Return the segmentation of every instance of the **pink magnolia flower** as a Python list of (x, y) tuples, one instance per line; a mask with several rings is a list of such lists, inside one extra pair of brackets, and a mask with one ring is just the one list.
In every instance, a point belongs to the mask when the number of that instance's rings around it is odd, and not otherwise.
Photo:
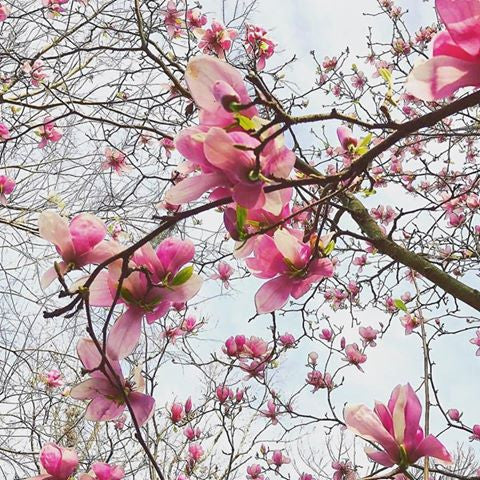
[(4, 22), (8, 17), (10, 14), (10, 8), (6, 5), (0, 4), (0, 22)]
[(120, 480), (124, 479), (125, 475), (124, 470), (120, 467), (116, 465), (112, 465), (102, 462), (94, 462), (91, 468), (92, 473), (80, 475), (79, 480)]
[(437, 438), (432, 435), (425, 437), (420, 425), (421, 412), (422, 408), (419, 400), (411, 386), (408, 384), (403, 386), (399, 385), (394, 389), (387, 405), (377, 402), (373, 411), (364, 405), (348, 405), (345, 409), (344, 414), (345, 422), (348, 428), (358, 435), (370, 441), (379, 443), (383, 450), (379, 451), (370, 448), (366, 449), (367, 456), (375, 462), (387, 467), (395, 465), (405, 467), (414, 463), (419, 459), (425, 456), (432, 457), (447, 463), (451, 462), (452, 458), (446, 449)]
[(463, 87), (469, 86), (480, 87), (480, 33), (478, 28), (480, 13), (480, 2), (476, 0), (436, 0), (436, 9), (447, 29), (437, 34), (433, 40), (433, 47), (432, 58), (416, 66), (409, 75), (406, 86), (406, 90), (417, 98), (428, 101), (441, 99), (448, 97)]
[(181, 329), (185, 332), (190, 333), (198, 326), (197, 324), (197, 320), (196, 318), (192, 316), (187, 316), (182, 323)]
[(10, 137), (10, 132), (8, 128), (4, 123), (0, 123), (0, 139), (4, 140), (8, 140)]
[(480, 356), (480, 330), (479, 328), (476, 332), (476, 337), (470, 339), (470, 343), (479, 347), (476, 352), (476, 356)]
[(92, 339), (82, 338), (77, 345), (77, 354), (85, 369), (89, 372), (90, 378), (73, 387), (70, 394), (72, 398), (79, 400), (90, 400), (85, 415), (85, 419), (93, 421), (102, 421), (113, 420), (122, 415), (126, 408), (126, 398), (133, 411), (134, 416), (139, 426), (145, 424), (154, 413), (155, 401), (152, 397), (143, 393), (144, 383), (139, 367), (135, 370), (133, 380), (125, 379), (119, 362), (110, 358), (105, 353), (105, 357), (113, 371), (105, 364), (103, 368), (104, 372), (99, 369), (102, 364), (102, 356)]
[(348, 152), (355, 148), (358, 144), (358, 140), (353, 134), (352, 130), (345, 126), (341, 126), (337, 128), (337, 136), (341, 146), (344, 151)]
[(185, 406), (184, 404), (185, 409), (185, 413), (188, 415), (191, 411), (193, 407), (193, 403), (191, 397), (189, 396), (185, 402)]
[(342, 462), (338, 461), (332, 462), (332, 467), (335, 471), (333, 476), (333, 480), (354, 480), (358, 477), (350, 461), (345, 461)]
[(312, 392), (316, 392), (320, 389), (327, 389), (331, 390), (334, 386), (331, 374), (327, 373), (326, 372), (324, 376), (320, 371), (315, 370), (308, 373), (307, 376), (306, 383), (313, 386), (314, 388)]
[(72, 270), (81, 268), (89, 264), (98, 264), (115, 254), (119, 249), (118, 243), (104, 241), (107, 230), (103, 222), (93, 215), (86, 213), (75, 216), (69, 224), (66, 218), (53, 211), (44, 211), (39, 216), (38, 223), (40, 236), (55, 245), (57, 251), (62, 258), (60, 262), (45, 272), (41, 279), (41, 288), (46, 288), (57, 276), (57, 269), (60, 274), (64, 275)]
[(291, 334), (287, 332), (279, 336), (279, 341), (281, 345), (287, 348), (294, 346), (295, 342), (295, 337)]
[(405, 335), (410, 335), (416, 327), (417, 328), (420, 324), (420, 322), (415, 316), (408, 314), (400, 318), (401, 323), (405, 329)]
[(224, 27), (222, 24), (215, 20), (211, 24), (210, 28), (202, 32), (198, 47), (205, 53), (211, 53), (215, 54), (220, 58), (225, 58), (225, 53), (231, 48), (233, 40), (238, 36), (238, 32), (233, 29)]
[(252, 25), (247, 25), (246, 30), (246, 36), (247, 52), (257, 57), (257, 69), (262, 70), (265, 68), (266, 62), (274, 53), (276, 45), (274, 42), (267, 38), (267, 30), (261, 27)]
[(173, 424), (177, 423), (183, 419), (184, 417), (184, 409), (182, 404), (177, 402), (174, 402), (171, 407), (170, 410), (170, 418)]
[(37, 87), (47, 78), (47, 74), (43, 70), (44, 64), (42, 60), (38, 59), (32, 63), (27, 61), (23, 64), (22, 68), (25, 73), (31, 77), (31, 82), (33, 86)]
[[(107, 340), (107, 349), (109, 356), (113, 359), (122, 359), (129, 355), (139, 342), (143, 316), (151, 324), (166, 314), (173, 302), (185, 302), (197, 294), (203, 284), (201, 278), (193, 272), (193, 266), (183, 267), (193, 259), (195, 251), (193, 243), (188, 240), (181, 240), (173, 238), (167, 238), (160, 243), (155, 251), (149, 243), (143, 246), (135, 252), (129, 265), (134, 270), (122, 281), (119, 302), (124, 304), (128, 307), (116, 321), (109, 333)], [(89, 289), (89, 298), (91, 306), (99, 306), (110, 307), (114, 301), (122, 273), (122, 260), (110, 264), (108, 270), (99, 274), (95, 279)], [(145, 268), (149, 273), (145, 273)]]
[(124, 428), (127, 416), (123, 414), (118, 417), (119, 418), (114, 419), (114, 425), (115, 429), (120, 430), (121, 430)]
[(188, 448), (189, 458), (193, 463), (195, 463), (199, 461), (203, 455), (204, 451), (201, 445), (196, 443), (191, 443)]
[(15, 181), (11, 178), (7, 176), (4, 175), (0, 175), (0, 204), (5, 206), (7, 204), (7, 200), (6, 195), (10, 195), (13, 191), (16, 185)]
[(112, 168), (119, 175), (129, 170), (129, 168), (126, 163), (126, 157), (124, 153), (118, 150), (107, 147), (104, 153), (105, 159), (101, 166), (104, 170)]
[(330, 342), (332, 339), (333, 335), (333, 331), (330, 329), (325, 328), (321, 330), (320, 338), (328, 342)]
[(266, 366), (267, 366), (266, 361), (262, 360), (252, 360), (250, 363), (244, 360), (240, 360), (240, 367), (243, 371), (247, 373), (246, 380), (253, 378), (261, 379), (264, 378), (264, 374)]
[(187, 26), (190, 28), (194, 29), (201, 28), (206, 25), (207, 21), (207, 19), (206, 15), (202, 14), (201, 10), (197, 8), (193, 8), (195, 9), (188, 9), (186, 14), (187, 20)]
[(65, 11), (65, 8), (62, 7), (62, 5), (68, 3), (68, 0), (42, 0), (42, 2), (43, 6), (49, 9), (49, 12), (51, 16), (55, 16), (59, 15)]
[(373, 347), (377, 346), (375, 341), (377, 338), (378, 332), (379, 334), (378, 330), (374, 329), (370, 326), (366, 327), (360, 327), (359, 329), (359, 333), (362, 338), (363, 345), (365, 346), (369, 345), (369, 346)]
[(313, 478), (313, 475), (306, 473), (302, 473), (299, 478), (299, 480), (316, 480), (314, 476)]
[(175, 38), (181, 35), (181, 28), (183, 24), (182, 13), (178, 11), (176, 6), (176, 2), (172, 0), (169, 0), (166, 8), (163, 12), (164, 14), (164, 18), (163, 22), (167, 27), (167, 32), (170, 38)]
[(250, 480), (264, 480), (265, 477), (262, 474), (262, 467), (258, 464), (253, 464), (247, 467), (247, 479)]
[(228, 387), (224, 385), (222, 386), (218, 386), (216, 389), (216, 394), (217, 398), (220, 403), (221, 404), (225, 403), (228, 398), (229, 398), (231, 394), (233, 397), (233, 393), (232, 390)]
[(255, 301), (258, 313), (268, 313), (283, 307), (291, 296), (297, 299), (304, 295), (310, 288), (312, 284), (333, 275), (334, 268), (330, 258), (315, 258), (311, 245), (302, 241), (303, 231), (296, 230), (278, 229), (272, 237), (265, 235), (261, 236), (257, 241), (254, 248), (254, 257), (246, 259), (247, 266), (253, 275), (259, 278), (270, 279), (256, 292)]
[(76, 452), (72, 449), (65, 448), (53, 443), (47, 443), (41, 449), (39, 458), (43, 473), (38, 476), (30, 478), (30, 480), (67, 480), (71, 476), (78, 466), (79, 462)]
[(272, 399), (269, 399), (267, 403), (267, 409), (260, 412), (265, 417), (269, 418), (271, 421), (272, 425), (276, 425), (278, 422), (277, 416), (278, 412), (278, 407), (277, 407)]
[(63, 135), (61, 131), (55, 128), (55, 123), (51, 117), (47, 116), (44, 120), (43, 126), (39, 127), (36, 133), (41, 139), (37, 147), (42, 149), (50, 142), (56, 142), (60, 140)]
[(165, 137), (160, 140), (160, 147), (164, 149), (165, 151), (165, 155), (167, 159), (171, 159), (172, 153), (175, 149), (175, 144), (173, 140), (167, 137)]
[(480, 426), (479, 424), (475, 424), (472, 428), (472, 432), (473, 434), (469, 437), (470, 441), (480, 441)]
[(190, 441), (192, 441), (196, 439), (199, 439), (201, 435), (201, 431), (198, 427), (194, 429), (192, 426), (187, 426), (184, 430), (183, 432), (186, 438)]
[(356, 366), (359, 370), (363, 372), (363, 370), (360, 365), (367, 360), (367, 356), (360, 351), (358, 345), (356, 343), (345, 345), (345, 356), (344, 360), (351, 364)]
[(273, 465), (275, 465), (276, 468), (280, 468), (283, 464), (288, 464), (292, 461), (287, 456), (283, 454), (281, 450), (274, 450), (270, 459), (267, 460), (268, 464)]
[(220, 261), (217, 265), (217, 273), (211, 275), (210, 278), (214, 280), (220, 279), (224, 285), (227, 290), (230, 286), (229, 280), (234, 271), (233, 267), (224, 261)]
[(44, 374), (43, 377), (45, 383), (47, 387), (51, 388), (55, 388), (63, 386), (64, 382), (62, 378), (61, 372), (57, 369), (52, 369)]
[(447, 412), (448, 417), (453, 421), (458, 422), (459, 422), (462, 414), (460, 413), (458, 409), (449, 409)]

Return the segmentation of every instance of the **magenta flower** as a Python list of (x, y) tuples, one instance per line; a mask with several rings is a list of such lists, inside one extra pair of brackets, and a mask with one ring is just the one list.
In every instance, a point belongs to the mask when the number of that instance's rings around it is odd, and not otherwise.
[(43, 376), (43, 380), (47, 387), (51, 388), (55, 388), (63, 386), (64, 382), (62, 378), (61, 372), (57, 369), (52, 369), (44, 374)]
[(41, 449), (39, 458), (43, 473), (38, 476), (30, 478), (30, 480), (67, 480), (71, 476), (78, 466), (79, 463), (77, 455), (74, 450), (62, 447), (53, 443), (47, 443)]
[(0, 4), (0, 22), (2, 22), (6, 20), (10, 14), (10, 8), (6, 5)]
[(8, 128), (4, 123), (0, 123), (0, 139), (4, 140), (8, 140), (10, 137), (10, 132)]
[(331, 376), (328, 372), (324, 375), (319, 371), (315, 370), (308, 373), (307, 376), (306, 383), (314, 387), (313, 392), (315, 392), (320, 389), (327, 389), (331, 390), (334, 386), (333, 381)]
[(425, 437), (420, 425), (421, 412), (422, 408), (419, 400), (411, 386), (408, 384), (403, 386), (399, 385), (394, 389), (387, 405), (377, 402), (373, 411), (364, 405), (350, 405), (345, 408), (344, 415), (346, 426), (356, 434), (370, 441), (380, 444), (383, 450), (366, 449), (367, 456), (376, 463), (388, 467), (396, 464), (403, 468), (414, 463), (419, 459), (425, 456), (432, 457), (447, 463), (452, 463), (452, 458), (446, 449), (435, 436), (431, 435)]
[(369, 346), (373, 347), (377, 346), (375, 341), (377, 338), (378, 332), (379, 334), (378, 330), (374, 329), (370, 326), (366, 327), (360, 327), (359, 329), (359, 333), (362, 338), (363, 345), (365, 346), (369, 345)]
[(43, 126), (39, 127), (36, 133), (41, 139), (37, 147), (42, 149), (46, 146), (48, 142), (56, 142), (61, 139), (63, 135), (60, 130), (55, 128), (55, 123), (51, 117), (47, 116), (44, 120)]
[(259, 278), (270, 279), (256, 292), (255, 301), (258, 313), (268, 313), (283, 307), (291, 296), (297, 299), (304, 295), (310, 288), (312, 284), (333, 275), (334, 269), (332, 262), (326, 258), (315, 258), (311, 245), (302, 241), (303, 231), (282, 229), (276, 231), (272, 237), (265, 235), (261, 236), (257, 241), (254, 248), (254, 257), (246, 259), (247, 266), (253, 275)]
[(205, 53), (212, 53), (223, 59), (225, 58), (225, 53), (231, 48), (233, 40), (237, 37), (238, 33), (236, 30), (224, 27), (222, 24), (214, 20), (211, 24), (210, 28), (202, 32), (198, 47)]
[(269, 399), (267, 403), (267, 409), (260, 412), (265, 417), (269, 418), (271, 421), (272, 425), (276, 425), (278, 422), (277, 416), (278, 414), (278, 407), (277, 407), (272, 399)]
[(432, 58), (416, 66), (411, 72), (406, 85), (407, 92), (420, 99), (428, 101), (437, 100), (448, 97), (461, 88), (467, 86), (480, 87), (480, 33), (479, 29), (480, 5), (479, 0), (436, 0), (436, 9), (447, 29), (437, 34), (433, 40), (433, 47)]
[(70, 393), (71, 397), (78, 400), (90, 400), (85, 415), (85, 419), (93, 421), (102, 421), (113, 420), (122, 415), (126, 408), (126, 398), (130, 405), (134, 416), (139, 426), (145, 424), (154, 413), (155, 401), (151, 396), (142, 393), (144, 382), (139, 369), (136, 369), (132, 380), (125, 379), (119, 362), (105, 356), (113, 370), (113, 373), (106, 364), (102, 367), (104, 371), (99, 371), (102, 364), (102, 357), (92, 339), (82, 338), (77, 345), (77, 354), (85, 369), (89, 372), (90, 378), (74, 386)]
[(268, 59), (274, 54), (276, 45), (274, 42), (267, 38), (267, 30), (261, 27), (252, 25), (247, 25), (246, 30), (246, 36), (247, 52), (254, 55), (257, 59), (257, 69), (262, 71), (265, 67), (266, 61)]
[(332, 467), (335, 471), (333, 476), (333, 480), (354, 480), (358, 477), (350, 461), (346, 461), (340, 462), (341, 461), (332, 462)]
[(9, 177), (4, 175), (0, 175), (0, 204), (5, 206), (7, 204), (7, 200), (6, 195), (8, 195), (12, 193), (16, 185), (15, 181), (11, 178)]
[(453, 421), (458, 422), (459, 422), (462, 414), (460, 413), (458, 409), (449, 409), (447, 412), (448, 417)]
[(170, 410), (170, 418), (173, 424), (177, 423), (183, 419), (185, 414), (184, 411), (182, 403), (174, 402), (171, 407)]
[(124, 470), (120, 467), (116, 465), (112, 465), (102, 462), (95, 462), (91, 468), (92, 472), (88, 474), (84, 474), (80, 475), (79, 480), (120, 480), (124, 479), (125, 475)]
[(46, 288), (57, 276), (57, 269), (62, 276), (70, 271), (90, 264), (98, 264), (115, 254), (119, 249), (119, 245), (115, 242), (104, 241), (107, 230), (103, 222), (93, 215), (87, 213), (76, 215), (68, 225), (68, 220), (53, 211), (45, 211), (40, 214), (38, 222), (40, 236), (54, 244), (58, 253), (63, 260), (45, 272), (41, 279), (41, 288)]
[(476, 356), (480, 356), (480, 330), (479, 328), (476, 332), (476, 337), (470, 339), (470, 343), (478, 347), (479, 347), (476, 352)]
[(279, 336), (279, 340), (280, 344), (286, 348), (289, 348), (295, 345), (295, 337), (291, 334), (287, 332)]
[(224, 261), (220, 261), (217, 265), (217, 273), (211, 275), (210, 278), (213, 280), (221, 280), (227, 290), (230, 286), (229, 280), (234, 271), (233, 267)]
[(102, 169), (107, 169), (111, 168), (119, 175), (129, 170), (129, 168), (126, 163), (126, 158), (125, 154), (118, 150), (112, 149), (108, 147), (104, 151), (105, 159), (102, 165)]
[(197, 8), (192, 9), (188, 9), (186, 13), (187, 22), (187, 26), (192, 29), (196, 29), (201, 28), (206, 25), (207, 21), (206, 15), (202, 14), (201, 10)]
[(189, 459), (192, 463), (196, 463), (200, 460), (204, 453), (204, 451), (201, 445), (196, 443), (191, 443), (188, 448), (189, 458)]
[(250, 480), (264, 480), (264, 476), (262, 474), (262, 467), (258, 464), (253, 464), (247, 467), (247, 479)]
[(65, 8), (62, 7), (62, 5), (68, 3), (68, 0), (42, 0), (42, 2), (43, 6), (49, 9), (49, 13), (51, 17), (54, 17), (59, 15), (65, 11)]
[(226, 402), (226, 401), (230, 396), (233, 397), (233, 391), (228, 387), (224, 385), (216, 387), (216, 396), (221, 405), (222, 404)]
[(358, 139), (354, 136), (352, 130), (346, 126), (342, 126), (337, 128), (337, 136), (341, 146), (344, 151), (349, 152), (356, 147), (358, 143)]
[[(124, 279), (121, 286), (119, 303), (126, 304), (127, 308), (114, 324), (109, 333), (107, 340), (107, 349), (109, 356), (113, 359), (122, 359), (131, 353), (139, 342), (141, 332), (142, 318), (146, 317), (147, 323), (153, 323), (167, 313), (173, 302), (185, 302), (197, 294), (203, 284), (201, 278), (193, 272), (193, 266), (183, 266), (192, 260), (195, 252), (193, 243), (188, 240), (181, 240), (173, 238), (167, 238), (154, 250), (151, 244), (146, 244), (136, 251), (130, 263), (130, 267), (135, 270)], [(110, 307), (115, 298), (122, 272), (122, 264), (120, 260), (110, 264), (108, 272), (101, 272), (95, 279), (90, 288), (90, 305)], [(149, 271), (148, 276), (142, 269)], [(179, 334), (185, 333), (179, 329)]]
[(472, 428), (472, 432), (473, 434), (469, 437), (470, 441), (480, 441), (480, 426), (479, 424), (475, 424)]
[(167, 26), (167, 32), (170, 38), (175, 38), (181, 35), (181, 28), (183, 24), (182, 17), (182, 13), (178, 11), (176, 6), (176, 2), (172, 0), (169, 0), (166, 8), (163, 12), (164, 16), (163, 24)]

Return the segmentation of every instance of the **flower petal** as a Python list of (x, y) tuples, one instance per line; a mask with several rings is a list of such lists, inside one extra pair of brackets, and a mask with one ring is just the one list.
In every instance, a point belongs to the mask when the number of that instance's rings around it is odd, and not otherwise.
[(139, 309), (130, 307), (119, 317), (109, 332), (107, 339), (107, 355), (114, 360), (120, 360), (132, 353), (139, 341), (141, 332), (143, 311)]
[(286, 276), (280, 276), (268, 281), (258, 290), (255, 296), (255, 303), (257, 311), (259, 314), (272, 312), (283, 307), (287, 302), (292, 288), (292, 284)]

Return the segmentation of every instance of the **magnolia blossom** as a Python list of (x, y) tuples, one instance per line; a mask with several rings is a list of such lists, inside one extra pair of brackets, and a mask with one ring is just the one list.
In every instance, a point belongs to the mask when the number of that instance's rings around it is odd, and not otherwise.
[(112, 465), (102, 462), (95, 462), (91, 468), (91, 472), (87, 474), (80, 475), (79, 480), (120, 480), (124, 479), (125, 475), (124, 470), (120, 467), (116, 465)]
[(181, 28), (183, 24), (182, 16), (183, 14), (177, 10), (176, 3), (175, 1), (169, 0), (167, 4), (166, 8), (163, 12), (164, 14), (164, 18), (163, 22), (167, 27), (167, 32), (170, 38), (174, 38), (179, 36), (181, 32)]
[(414, 463), (419, 459), (425, 456), (432, 457), (447, 463), (451, 462), (452, 458), (446, 449), (434, 435), (425, 436), (420, 426), (421, 412), (422, 408), (419, 400), (411, 386), (408, 384), (403, 386), (399, 385), (394, 389), (387, 405), (377, 402), (373, 411), (364, 405), (348, 405), (344, 412), (345, 423), (350, 430), (367, 440), (378, 443), (383, 450), (366, 449), (367, 456), (375, 462), (386, 467), (390, 467), (396, 464), (401, 467), (405, 467)]
[(0, 22), (2, 22), (6, 20), (10, 14), (10, 9), (8, 5), (6, 5), (0, 4)]
[(469, 437), (470, 441), (480, 441), (480, 424), (474, 424), (472, 428), (472, 432), (473, 434)]
[(458, 409), (449, 409), (447, 412), (448, 417), (453, 421), (458, 422), (459, 422), (462, 415), (459, 411)]
[(15, 181), (11, 178), (9, 177), (4, 175), (0, 175), (0, 204), (5, 206), (7, 204), (7, 200), (6, 195), (8, 195), (12, 193), (16, 185)]
[(220, 279), (223, 284), (227, 290), (230, 286), (229, 280), (234, 271), (233, 267), (224, 261), (220, 261), (217, 266), (217, 273), (211, 275), (210, 278), (214, 280)]
[(191, 443), (188, 448), (189, 459), (192, 463), (196, 463), (200, 460), (204, 453), (204, 451), (201, 445), (196, 443)]
[(354, 480), (358, 477), (350, 461), (346, 461), (340, 462), (341, 461), (332, 462), (332, 467), (335, 471), (333, 476), (333, 480)]
[(185, 414), (184, 412), (184, 408), (182, 404), (177, 402), (174, 402), (170, 408), (170, 418), (172, 422), (173, 423), (177, 423), (183, 419)]
[(277, 407), (274, 402), (271, 398), (267, 403), (267, 409), (260, 412), (265, 417), (269, 418), (271, 421), (272, 425), (276, 425), (278, 422), (277, 416), (278, 414), (278, 405)]
[[(129, 265), (133, 271), (122, 280), (119, 301), (127, 306), (126, 310), (116, 321), (109, 333), (107, 340), (107, 349), (109, 356), (113, 359), (122, 359), (129, 355), (138, 344), (141, 332), (142, 319), (144, 315), (148, 323), (152, 323), (165, 315), (168, 311), (173, 302), (184, 302), (192, 298), (200, 289), (203, 281), (193, 271), (193, 266), (184, 266), (192, 260), (195, 252), (192, 241), (167, 238), (159, 244), (155, 251), (149, 242), (135, 252)], [(99, 306), (110, 307), (115, 299), (122, 275), (122, 260), (110, 264), (108, 270), (100, 273), (95, 279), (89, 289), (89, 298), (91, 306)]]
[(41, 288), (46, 288), (59, 274), (64, 275), (72, 270), (81, 268), (89, 264), (98, 264), (116, 253), (119, 249), (118, 243), (104, 241), (107, 230), (103, 222), (93, 215), (86, 213), (75, 216), (69, 224), (66, 218), (53, 211), (45, 211), (40, 214), (38, 222), (40, 236), (55, 245), (57, 251), (62, 258), (60, 262), (45, 272), (41, 279)]
[(62, 378), (61, 372), (57, 369), (52, 369), (44, 374), (43, 376), (43, 380), (47, 387), (51, 388), (55, 388), (63, 386), (64, 382)]
[(70, 393), (71, 397), (78, 400), (90, 400), (85, 413), (85, 419), (93, 421), (104, 421), (113, 420), (121, 416), (127, 407), (126, 402), (128, 400), (136, 421), (140, 426), (146, 423), (154, 413), (155, 400), (150, 396), (143, 393), (144, 383), (139, 367), (136, 369), (132, 380), (125, 379), (119, 362), (110, 358), (105, 354), (105, 363), (93, 340), (84, 338), (77, 343), (77, 354), (85, 369), (89, 372), (90, 378), (74, 386)]
[(253, 275), (259, 278), (270, 279), (258, 291), (255, 296), (255, 302), (258, 313), (268, 313), (283, 307), (291, 296), (296, 299), (302, 297), (310, 288), (312, 284), (333, 275), (334, 269), (332, 262), (326, 258), (315, 258), (313, 250), (311, 245), (302, 241), (303, 231), (291, 229), (278, 229), (272, 237), (263, 234), (257, 241), (254, 248), (254, 257), (246, 259), (247, 266)]
[(360, 327), (359, 329), (359, 333), (362, 338), (363, 345), (365, 346), (369, 345), (369, 346), (373, 347), (377, 346), (375, 341), (377, 338), (378, 332), (379, 334), (378, 330), (374, 329), (370, 326), (366, 327)]
[(283, 454), (281, 450), (274, 450), (271, 457), (267, 460), (268, 464), (273, 465), (278, 468), (282, 466), (284, 464), (288, 464), (292, 461), (287, 456)]
[(10, 137), (10, 132), (8, 128), (4, 123), (0, 123), (0, 139), (4, 140), (8, 140)]
[(476, 332), (476, 337), (470, 339), (470, 343), (478, 347), (479, 347), (476, 352), (476, 356), (480, 356), (480, 330), (479, 328)]
[(225, 57), (225, 53), (231, 48), (233, 40), (237, 37), (238, 33), (236, 30), (224, 27), (222, 24), (214, 20), (209, 28), (204, 31), (202, 29), (200, 40), (198, 46), (204, 53), (212, 53), (223, 59)]
[(358, 345), (355, 343), (351, 344), (345, 345), (345, 356), (344, 360), (351, 364), (356, 366), (362, 373), (363, 371), (360, 365), (367, 360), (367, 356), (360, 351)]
[(314, 387), (313, 392), (315, 392), (320, 389), (327, 389), (331, 390), (334, 386), (331, 374), (327, 372), (324, 376), (320, 371), (315, 370), (308, 373), (307, 376), (306, 383)]
[(265, 477), (262, 474), (262, 469), (261, 465), (257, 464), (253, 464), (247, 467), (247, 479), (250, 480), (264, 480)]
[(112, 168), (117, 174), (121, 174), (129, 170), (129, 168), (126, 163), (126, 157), (124, 153), (118, 150), (107, 147), (104, 152), (105, 158), (104, 162), (102, 164), (102, 169), (107, 169)]
[(44, 7), (48, 8), (51, 16), (56, 16), (65, 11), (65, 8), (61, 6), (69, 2), (67, 1), (69, 0), (42, 0), (42, 3)]
[(436, 9), (441, 19), (446, 26), (446, 30), (437, 34), (433, 40), (432, 58), (415, 66), (408, 79), (406, 89), (409, 93), (420, 99), (430, 101), (448, 97), (463, 87), (469, 86), (480, 87), (480, 2), (476, 0), (436, 0)]
[(39, 458), (41, 466), (41, 475), (30, 478), (30, 480), (67, 480), (71, 476), (78, 466), (79, 462), (76, 452), (72, 449), (65, 448), (53, 443), (47, 443), (41, 449)]
[(42, 60), (38, 59), (32, 63), (27, 61), (23, 64), (22, 69), (25, 73), (31, 77), (31, 82), (33, 86), (37, 87), (47, 78), (47, 74), (43, 70), (44, 64)]
[(342, 126), (337, 128), (337, 136), (341, 146), (344, 151), (349, 152), (356, 147), (358, 143), (358, 139), (354, 136), (352, 130), (346, 126)]
[(187, 27), (194, 29), (201, 28), (206, 25), (207, 21), (206, 15), (202, 14), (201, 10), (197, 8), (192, 9), (188, 9), (186, 14), (187, 22)]
[(295, 345), (295, 337), (291, 334), (287, 332), (279, 336), (279, 340), (280, 344), (286, 348), (289, 348)]
[(258, 337), (252, 336), (248, 339), (243, 335), (238, 335), (234, 337), (232, 336), (227, 339), (223, 348), (224, 353), (232, 357), (241, 358), (262, 358), (268, 353), (268, 344), (262, 339)]
[(252, 25), (247, 25), (246, 34), (247, 52), (253, 54), (257, 57), (257, 69), (262, 70), (265, 68), (266, 60), (271, 57), (274, 53), (276, 45), (274, 42), (267, 38), (267, 30), (261, 27)]
[(56, 142), (60, 140), (63, 135), (61, 131), (55, 128), (55, 123), (51, 117), (47, 116), (44, 120), (43, 125), (37, 129), (36, 133), (41, 139), (37, 147), (42, 149), (50, 142)]

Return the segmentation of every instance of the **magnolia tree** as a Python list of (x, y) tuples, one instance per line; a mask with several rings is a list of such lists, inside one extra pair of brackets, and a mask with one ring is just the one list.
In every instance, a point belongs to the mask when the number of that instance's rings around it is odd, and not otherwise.
[[(478, 263), (480, 252), (480, 172), (477, 166), (480, 87), (480, 0), (437, 0), (423, 5), (432, 23), (413, 27), (417, 8), (380, 0), (363, 20), (381, 21), (388, 35), (379, 39), (370, 28), (365, 48), (353, 59), (349, 51), (292, 52), (287, 41), (258, 25), (254, 1), (204, 5), (186, 1), (120, 0), (1, 0), (1, 108), (0, 219), (1, 227), (0, 428), (0, 470), (2, 478), (58, 480), (187, 479), (312, 480), (479, 478), (476, 452), (467, 442), (480, 440), (480, 419), (460, 388), (453, 395), (447, 391), (464, 365), (455, 362), (462, 349), (473, 359), (480, 354)], [(298, 66), (297, 55), (315, 80), (304, 90), (290, 80)], [(386, 376), (373, 375), (382, 362), (393, 365)], [(391, 397), (369, 396), (379, 384)], [(418, 358), (418, 368), (409, 368), (408, 356)], [(442, 372), (442, 356), (455, 366)]]

